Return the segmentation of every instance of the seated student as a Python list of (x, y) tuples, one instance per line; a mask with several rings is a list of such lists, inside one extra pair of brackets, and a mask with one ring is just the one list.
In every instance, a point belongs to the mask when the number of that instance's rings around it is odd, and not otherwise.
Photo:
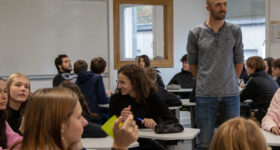
[[(81, 136), (83, 131), (83, 127), (87, 125), (87, 122), (82, 115), (83, 110), (82, 109), (76, 94), (70, 90), (65, 88), (49, 88), (45, 89), (40, 89), (36, 91), (29, 101), (26, 109), (25, 114), (24, 129), (23, 140), (21, 144), (21, 150), (64, 150), (68, 149), (77, 150), (82, 148), (81, 143)], [(132, 114), (124, 123), (122, 127), (119, 127), (119, 123), (123, 121), (121, 116), (116, 122), (113, 129), (115, 138), (114, 141), (113, 148), (118, 149), (127, 149), (129, 145), (137, 139), (138, 135), (138, 129), (133, 120)]]
[[(71, 82), (66, 81), (62, 81), (64, 82), (60, 83), (59, 87), (67, 88), (74, 92), (78, 97), (79, 99), (79, 101), (83, 110), (83, 114), (82, 114), (85, 118), (89, 118), (86, 116), (94, 117), (92, 118), (97, 118), (99, 117), (98, 114), (92, 113), (90, 111), (83, 95), (81, 91), (78, 86)], [(95, 124), (90, 122), (88, 122), (88, 125), (84, 127), (84, 131), (82, 137), (83, 138), (92, 138), (101, 137), (105, 137), (108, 135), (101, 129), (100, 125)]]
[(103, 124), (104, 123), (108, 120), (109, 116), (109, 112), (108, 108), (103, 108), (99, 107), (99, 104), (108, 104), (109, 102), (109, 98), (106, 94), (102, 76), (94, 73), (91, 71), (87, 71), (88, 66), (86, 62), (82, 60), (79, 60), (75, 62), (74, 67), (74, 73), (78, 74), (77, 80), (76, 83), (81, 90), (84, 96), (89, 107), (91, 112), (96, 113), (99, 115), (100, 119), (94, 118), (88, 118), (90, 122), (99, 124)]
[(170, 93), (161, 86), (157, 86), (156, 83), (157, 77), (156, 79), (157, 75), (157, 71), (154, 69), (150, 67), (146, 67), (142, 69), (144, 70), (144, 72), (147, 76), (151, 82), (151, 84), (155, 85), (156, 87), (156, 92), (157, 90), (159, 94), (162, 98), (166, 104), (166, 105), (170, 107), (171, 106), (182, 106), (182, 102), (181, 101), (177, 96), (172, 93)]
[[(139, 55), (138, 64), (141, 68), (147, 67), (150, 67), (150, 60), (148, 56), (146, 55), (141, 55), (140, 57)], [(165, 85), (162, 79), (162, 78), (159, 73), (161, 72), (159, 70), (155, 70), (158, 72), (157, 77), (156, 85), (157, 84), (159, 86), (161, 86), (165, 88)]]
[(278, 89), (272, 99), (269, 107), (267, 112), (262, 121), (261, 125), (263, 129), (271, 132), (277, 135), (280, 135), (280, 89)]
[(271, 76), (272, 76), (272, 64), (274, 60), (274, 58), (272, 57), (268, 57), (264, 58), (265, 67), (265, 71)]
[[(142, 68), (134, 64), (129, 64), (122, 67), (118, 70), (118, 83), (116, 93), (111, 96), (110, 105), (109, 104), (110, 115), (122, 116), (125, 121), (129, 114), (133, 114), (139, 128), (148, 128), (155, 129), (157, 124), (163, 121), (171, 121), (178, 122), (178, 120), (171, 114), (166, 105), (161, 98), (161, 96), (156, 92), (154, 87), (148, 79), (144, 72)], [(154, 149), (160, 149), (161, 146), (148, 139), (141, 139), (141, 137), (138, 141), (141, 149), (145, 149), (149, 148)]]
[(7, 95), (7, 91), (4, 80), (1, 77), (0, 79), (0, 150), (6, 149), (8, 148), (17, 141), (19, 141), (23, 138), (21, 136), (13, 131), (6, 120), (6, 115), (5, 111), (7, 104), (8, 100)]
[(246, 64), (246, 69), (248, 73), (249, 77), (249, 79), (245, 86), (245, 88), (241, 91), (240, 98), (242, 102), (248, 99), (252, 99), (253, 101), (252, 108), (257, 110), (258, 111), (254, 113), (255, 118), (260, 122), (265, 115), (269, 106), (271, 100), (278, 87), (277, 83), (265, 72), (265, 66), (262, 58), (258, 56), (254, 56), (249, 58), (248, 57)]
[(57, 87), (61, 82), (65, 80), (70, 81), (74, 83), (76, 80), (76, 78), (77, 76), (71, 73), (72, 69), (71, 62), (69, 58), (66, 54), (60, 54), (60, 56), (59, 54), (55, 60), (55, 65), (57, 69), (58, 73), (54, 78), (53, 81), (53, 87)]
[(16, 132), (20, 134), (21, 134), (20, 130), (19, 130), (21, 123), (22, 118), (25, 108), (27, 101), (31, 93), (30, 90), (30, 81), (26, 75), (19, 73), (13, 73), (8, 79), (6, 84), (8, 99), (8, 106), (6, 110), (7, 112), (7, 120), (12, 129)]
[[(189, 56), (186, 54), (183, 56), (182, 56), (181, 60), (182, 64), (182, 68), (181, 72), (178, 73), (172, 78), (168, 84), (168, 85), (172, 84), (176, 84), (181, 86), (181, 88), (194, 88), (196, 83), (195, 84), (195, 80), (192, 75), (190, 71), (189, 70), (189, 66), (187, 58)], [(189, 94), (191, 93), (181, 93), (180, 96), (182, 98), (189, 98)]]
[(280, 58), (276, 59), (275, 59), (272, 64), (272, 69), (273, 67), (272, 71), (272, 74), (276, 81), (277, 81), (278, 85), (280, 85)]
[(188, 55), (186, 54), (183, 56), (182, 56), (181, 60), (182, 64), (182, 68), (181, 72), (177, 73), (170, 81), (168, 84), (168, 85), (173, 84), (177, 84), (181, 86), (181, 88), (193, 88), (195, 84), (195, 81), (190, 71), (189, 70), (189, 66), (187, 58)]
[(210, 146), (210, 150), (268, 150), (270, 149), (267, 144), (265, 139), (258, 126), (253, 120), (241, 118), (234, 118), (227, 121), (220, 126), (217, 130), (214, 135)]
[[(91, 71), (97, 74), (101, 74), (104, 73), (106, 66), (107, 63), (106, 62), (102, 57), (95, 57), (97, 58), (93, 58), (91, 61), (90, 71), (91, 69)], [(111, 96), (111, 92), (110, 90), (106, 90), (106, 93), (109, 98)]]

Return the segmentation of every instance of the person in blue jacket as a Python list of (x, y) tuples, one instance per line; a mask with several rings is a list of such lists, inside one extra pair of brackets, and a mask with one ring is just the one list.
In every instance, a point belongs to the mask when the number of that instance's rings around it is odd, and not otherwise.
[(106, 94), (102, 76), (92, 72), (93, 71), (87, 71), (88, 67), (87, 63), (83, 60), (79, 60), (75, 62), (74, 67), (74, 73), (78, 74), (77, 78), (76, 83), (81, 90), (85, 97), (87, 103), (92, 113), (96, 113), (99, 115), (100, 119), (92, 118), (87, 118), (89, 121), (94, 123), (101, 124), (105, 123), (108, 120), (109, 116), (109, 112), (108, 108), (103, 108), (99, 107), (99, 104), (108, 104), (109, 102), (109, 98)]

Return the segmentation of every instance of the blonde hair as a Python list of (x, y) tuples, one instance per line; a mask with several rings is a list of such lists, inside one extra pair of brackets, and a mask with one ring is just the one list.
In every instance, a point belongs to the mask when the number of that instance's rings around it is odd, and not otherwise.
[[(6, 85), (7, 91), (8, 101), (10, 98), (10, 88), (12, 83), (15, 78), (22, 77), (26, 78), (29, 82), (30, 85), (30, 81), (28, 77), (24, 74), (19, 73), (15, 73), (11, 75), (10, 75), (8, 79), (7, 80)], [(30, 87), (29, 85), (29, 89), (30, 91)]]
[(64, 150), (65, 148), (62, 142), (61, 128), (63, 123), (67, 123), (71, 115), (74, 111), (74, 109), (78, 101), (78, 98), (76, 94), (70, 90), (65, 88), (48, 88), (44, 89), (40, 89), (33, 94), (28, 102), (27, 107), (25, 114), (24, 128), (24, 132), (22, 144), (22, 150), (35, 150), (39, 149), (42, 150), (47, 149), (52, 150), (57, 149)]
[(268, 149), (268, 145), (266, 143), (265, 139), (258, 126), (253, 120), (241, 118), (234, 118), (232, 119), (227, 121), (221, 125), (215, 133), (210, 146), (210, 150), (264, 150)]

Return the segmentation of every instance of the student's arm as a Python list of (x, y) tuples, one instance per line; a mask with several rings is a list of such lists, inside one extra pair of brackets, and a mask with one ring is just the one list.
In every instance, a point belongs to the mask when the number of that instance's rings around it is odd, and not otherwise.
[(241, 73), (243, 69), (243, 63), (237, 63), (239, 64), (235, 64), (235, 69), (237, 77), (239, 78)]
[[(273, 130), (271, 129), (274, 127), (278, 128), (277, 123), (279, 123), (280, 121), (280, 89), (278, 89), (271, 101), (270, 105), (266, 114), (261, 123), (262, 128), (265, 130), (274, 132), (276, 134), (280, 135), (280, 130), (279, 129)], [(278, 130), (279, 132), (277, 132)]]

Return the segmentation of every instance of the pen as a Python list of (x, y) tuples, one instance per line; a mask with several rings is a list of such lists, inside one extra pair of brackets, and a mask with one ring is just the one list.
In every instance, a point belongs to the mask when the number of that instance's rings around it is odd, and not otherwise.
[(142, 122), (142, 119), (140, 118), (138, 118), (136, 119)]

